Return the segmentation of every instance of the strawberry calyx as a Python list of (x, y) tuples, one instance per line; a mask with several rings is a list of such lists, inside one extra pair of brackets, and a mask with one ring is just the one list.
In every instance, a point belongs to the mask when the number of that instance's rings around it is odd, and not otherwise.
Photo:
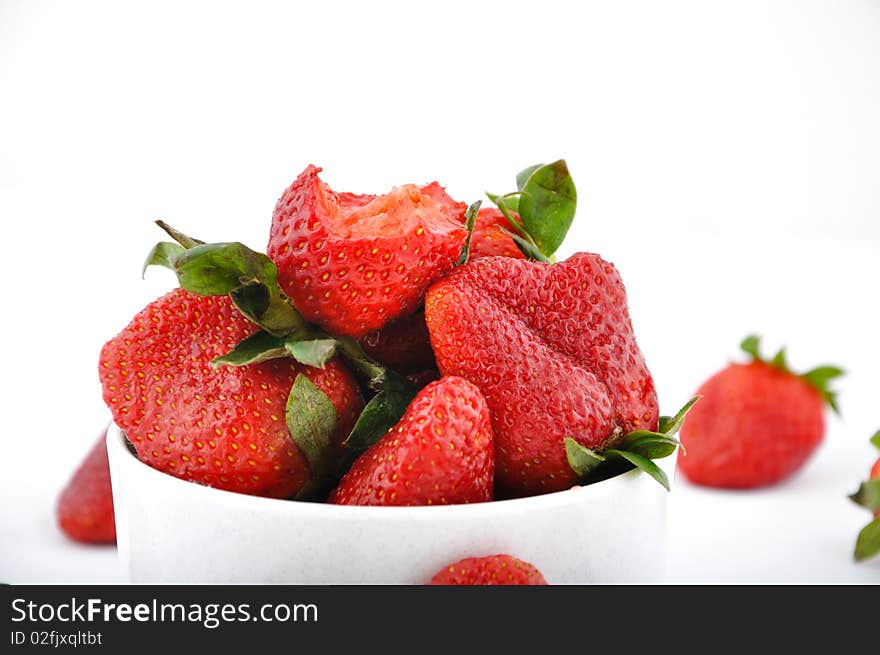
[(790, 368), (787, 359), (785, 346), (783, 347), (769, 360), (762, 356), (760, 349), (760, 335), (748, 335), (741, 343), (739, 348), (752, 357), (752, 361), (763, 363), (785, 373), (801, 378), (816, 390), (821, 396), (825, 402), (836, 414), (840, 415), (840, 410), (837, 401), (837, 392), (830, 388), (831, 381), (845, 374), (843, 369), (833, 365), (822, 365), (814, 368), (804, 373), (797, 373)]
[(578, 476), (580, 485), (591, 484), (618, 475), (634, 468), (638, 468), (652, 477), (668, 491), (670, 487), (667, 474), (652, 461), (669, 456), (678, 448), (683, 448), (682, 444), (675, 437), (684, 421), (686, 415), (697, 401), (699, 397), (693, 397), (673, 416), (663, 416), (659, 418), (657, 431), (635, 430), (621, 437), (618, 429), (609, 440), (609, 446), (597, 451), (585, 447), (569, 436), (564, 441), (566, 455), (569, 465)]
[(482, 202), (478, 200), (469, 206), (465, 213), (465, 226), (467, 230), (467, 237), (460, 256), (455, 266), (464, 264), (469, 260), (471, 243), (478, 213)]
[(177, 276), (181, 287), (199, 295), (214, 296), (229, 295), (239, 311), (247, 318), (275, 336), (286, 336), (306, 328), (306, 323), (278, 287), (276, 266), (266, 255), (256, 252), (239, 242), (206, 243), (187, 236), (161, 221), (156, 224), (168, 233), (176, 242), (160, 242), (151, 250), (144, 264), (143, 271), (153, 264), (171, 269)]
[[(156, 264), (176, 273), (181, 288), (200, 295), (229, 295), (238, 310), (261, 329), (238, 343), (231, 351), (211, 361), (214, 366), (243, 366), (288, 356), (307, 366), (322, 368), (337, 354), (343, 355), (365, 381), (374, 395), (365, 406), (352, 431), (344, 442), (345, 452), (341, 464), (347, 466), (400, 419), (418, 389), (403, 377), (367, 356), (354, 338), (333, 335), (306, 321), (278, 286), (276, 266), (267, 256), (237, 242), (208, 243), (189, 237), (161, 221), (156, 222), (175, 242), (159, 242), (148, 255), (143, 270)], [(331, 444), (338, 418), (330, 399), (303, 375), (298, 375), (293, 385), (286, 406), (287, 425), (292, 439), (300, 448), (309, 462), (312, 480), (298, 497), (311, 498), (328, 489), (328, 484), (341, 476)], [(471, 212), (475, 218), (479, 204)]]
[(304, 375), (300, 373), (296, 376), (287, 400), (285, 411), (285, 420), (290, 434), (306, 458), (309, 464), (310, 480), (297, 494), (298, 499), (319, 498), (328, 491), (332, 480), (331, 475), (336, 457), (331, 437), (337, 429), (338, 415), (329, 397)]
[(865, 526), (859, 533), (854, 551), (854, 558), (858, 561), (863, 561), (880, 553), (880, 516)]
[(553, 256), (563, 241), (575, 217), (577, 198), (576, 189), (565, 160), (558, 160), (549, 164), (537, 164), (520, 171), (516, 177), (517, 191), (498, 195), (487, 193), (487, 197), (495, 204), (508, 222), (511, 229), (499, 228), (506, 234), (510, 236), (526, 257), (533, 260), (548, 263), (554, 262)]
[[(859, 532), (854, 551), (854, 557), (856, 561), (862, 561), (880, 553), (880, 479), (874, 478), (862, 482), (857, 491), (848, 496), (853, 502), (875, 513), (875, 518)], [(880, 429), (869, 440), (880, 451)]]

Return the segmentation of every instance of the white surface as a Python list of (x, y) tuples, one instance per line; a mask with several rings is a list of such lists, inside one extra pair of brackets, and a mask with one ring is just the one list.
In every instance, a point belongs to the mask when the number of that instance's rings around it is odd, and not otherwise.
[(844, 420), (831, 419), (824, 446), (798, 476), (773, 489), (738, 494), (693, 488), (680, 478), (670, 497), (670, 582), (880, 582), (880, 561), (852, 564), (852, 542), (869, 515), (847, 501), (875, 457), (866, 440), (880, 425), (877, 286), (880, 249), (880, 7), (876, 2), (594, 3), (467, 2), (417, 8), (411, 3), (185, 4), (7, 2), (0, 3), (0, 209), (4, 221), (3, 456), (0, 460), (0, 579), (15, 582), (120, 581), (114, 550), (73, 546), (54, 530), (52, 511), (56, 494), (107, 419), (95, 371), (99, 348), (143, 305), (172, 286), (171, 275), (159, 270), (140, 280), (141, 261), (160, 233), (150, 222), (157, 217), (206, 240), (238, 239), (262, 249), (272, 207), (286, 184), (310, 161), (325, 166), (325, 179), (342, 190), (382, 192), (394, 184), (438, 179), (462, 201), (512, 188), (515, 171), (534, 162), (565, 156), (579, 185), (579, 215), (563, 249), (597, 251), (617, 264), (627, 284), (636, 332), (658, 386), (663, 410), (678, 408), (705, 377), (724, 364), (746, 332), (763, 332), (771, 347), (787, 342), (793, 364), (802, 369), (825, 361), (843, 364), (850, 373), (840, 384)]

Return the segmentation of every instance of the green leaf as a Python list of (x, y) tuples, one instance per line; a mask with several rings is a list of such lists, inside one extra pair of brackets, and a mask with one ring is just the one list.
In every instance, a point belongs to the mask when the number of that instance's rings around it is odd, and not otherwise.
[(336, 337), (337, 348), (360, 373), (367, 378), (367, 384), (373, 391), (382, 391), (389, 380), (389, 371), (366, 355), (357, 341), (350, 337)]
[(634, 452), (611, 449), (604, 452), (608, 455), (616, 455), (625, 459), (652, 477), (668, 491), (670, 490), (669, 482), (665, 472), (650, 459)]
[(186, 249), (169, 244), (156, 246), (148, 258), (146, 266), (153, 264), (168, 266), (176, 273), (181, 287), (193, 293), (212, 296), (229, 295), (240, 312), (247, 318), (275, 336), (284, 336), (304, 329), (306, 325), (304, 320), (281, 292), (277, 284), (277, 271), (273, 262), (264, 254), (254, 251), (238, 242), (224, 243), (198, 244)]
[(308, 366), (319, 368), (323, 368), (330, 359), (335, 355), (337, 344), (336, 340), (331, 338), (321, 338), (319, 339), (293, 340), (287, 339), (285, 343), (286, 348), (290, 355), (299, 362)]
[[(518, 212), (519, 196), (522, 194), (518, 191), (501, 195), (497, 195), (486, 192), (487, 197), (496, 205), (503, 214), (507, 217), (508, 221), (512, 221), (512, 217), (510, 216), (510, 212)], [(513, 227), (516, 229), (517, 225)]]
[(506, 214), (509, 222), (513, 220), (508, 214), (513, 213), (518, 213), (519, 209), (519, 193), (507, 194), (499, 200), (498, 206), (502, 213)]
[(170, 226), (160, 219), (154, 222), (173, 239), (185, 249), (188, 249), (204, 243), (206, 242), (188, 236)]
[(349, 435), (344, 443), (346, 449), (345, 464), (349, 465), (364, 451), (383, 436), (401, 419), (407, 408), (417, 393), (416, 388), (405, 382), (401, 384), (394, 375), (394, 382), (386, 384), (386, 388), (379, 392), (367, 403)]
[(548, 257), (556, 251), (564, 239), (575, 216), (577, 195), (574, 184), (564, 160), (560, 160), (550, 164), (538, 167), (530, 173), (521, 188), (518, 210), (524, 228), (542, 253)]
[(857, 492), (848, 497), (856, 503), (873, 511), (880, 511), (880, 479), (874, 479), (868, 481), (862, 482)]
[(276, 270), (274, 264), (266, 255), (254, 251), (239, 242), (200, 244), (188, 249), (172, 260), (173, 265), (182, 287), (192, 292), (208, 296), (226, 295), (248, 281), (258, 281), (269, 287), (276, 283)]
[(651, 459), (663, 458), (671, 455), (680, 444), (679, 440), (665, 434), (642, 430), (637, 430), (630, 433), (615, 446), (615, 450), (632, 452)]
[(840, 414), (839, 407), (837, 403), (837, 393), (830, 389), (830, 385), (831, 381), (845, 374), (844, 370), (836, 366), (828, 365), (824, 365), (815, 368), (801, 375), (802, 378), (818, 391), (828, 405), (835, 413)]
[(674, 417), (661, 416), (659, 420), (658, 432), (668, 436), (673, 436), (678, 432), (682, 425), (687, 414), (699, 399), (696, 395), (684, 405)]
[(854, 556), (857, 561), (861, 561), (869, 558), (880, 552), (880, 517), (878, 517), (862, 529), (858, 536), (854, 552)]
[(290, 352), (285, 346), (285, 338), (277, 337), (265, 331), (261, 330), (239, 342), (229, 353), (214, 359), (211, 363), (215, 366), (227, 365), (232, 366), (242, 366), (277, 358), (290, 356)]
[(165, 242), (159, 242), (153, 248), (148, 255), (144, 263), (142, 271), (142, 277), (149, 266), (154, 265), (162, 266), (169, 269), (174, 270), (171, 262), (174, 258), (179, 256), (185, 249), (177, 243)]
[(300, 495), (311, 495), (332, 471), (335, 458), (332, 438), (337, 426), (337, 416), (335, 408), (325, 393), (320, 390), (304, 374), (298, 374), (295, 380), (287, 400), (285, 416), (290, 438), (299, 448), (308, 461), (311, 477), (307, 490)]
[(770, 363), (771, 366), (785, 372), (791, 372), (787, 362), (786, 353), (784, 346), (776, 354), (773, 359)]
[(239, 311), (254, 322), (258, 322), (258, 318), (263, 317), (268, 310), (271, 303), (271, 293), (268, 287), (263, 283), (258, 280), (251, 280), (239, 284), (233, 288), (228, 292)]
[(822, 388), (827, 387), (827, 383), (833, 379), (844, 375), (844, 370), (838, 367), (829, 365), (824, 365), (815, 368), (801, 375), (812, 385), (818, 388)]
[(245, 317), (276, 336), (299, 335), (309, 329), (305, 321), (283, 294), (274, 282), (270, 286), (258, 280), (249, 280), (232, 290), (229, 294), (237, 308)]
[(749, 335), (741, 342), (740, 347), (743, 351), (752, 356), (753, 359), (757, 361), (764, 361), (760, 353), (760, 337), (757, 335)]
[(870, 443), (876, 447), (876, 448), (880, 449), (880, 431), (877, 431), (870, 439)]
[(468, 232), (465, 244), (456, 265), (460, 265), (466, 263), (469, 259), (470, 247), (477, 216), (482, 203), (478, 200), (469, 206), (465, 213), (465, 226)]
[(595, 471), (605, 462), (606, 458), (598, 453), (585, 447), (570, 437), (565, 437), (564, 442), (565, 450), (568, 463), (572, 470), (577, 474), (579, 478), (584, 478)]
[(527, 239), (520, 236), (504, 228), (499, 226), (501, 231), (513, 239), (513, 240), (526, 257), (533, 260), (545, 263), (553, 263), (550, 259), (542, 253), (540, 249), (533, 243)]
[(523, 190), (528, 180), (534, 172), (541, 168), (544, 164), (537, 164), (528, 167), (519, 172), (516, 176), (516, 184), (519, 191)]

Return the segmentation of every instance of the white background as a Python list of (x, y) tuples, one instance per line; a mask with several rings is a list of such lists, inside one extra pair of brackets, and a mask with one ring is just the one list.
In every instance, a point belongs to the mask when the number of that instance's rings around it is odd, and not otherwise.
[(240, 240), (262, 250), (273, 205), (285, 186), (310, 162), (325, 166), (325, 180), (340, 190), (381, 193), (398, 183), (439, 180), (455, 198), (471, 203), (485, 191), (511, 191), (515, 172), (532, 163), (566, 157), (579, 189), (579, 214), (561, 254), (592, 250), (617, 263), (627, 285), (635, 328), (667, 413), (682, 405), (703, 379), (737, 355), (736, 345), (747, 332), (762, 332), (771, 348), (786, 343), (795, 368), (839, 362), (849, 373), (840, 384), (843, 420), (829, 417), (827, 438), (809, 465), (787, 483), (761, 491), (725, 492), (690, 487), (680, 476), (671, 494), (669, 582), (880, 582), (880, 560), (855, 566), (850, 557), (855, 536), (870, 515), (846, 500), (876, 458), (866, 439), (880, 426), (878, 271), (880, 238), (880, 2), (666, 2), (222, 3), (22, 2), (0, 0), (0, 214), (3, 230), (3, 422), (0, 467), (0, 580), (12, 582), (122, 581), (113, 549), (73, 546), (54, 528), (54, 498), (107, 419), (95, 367), (99, 350), (142, 306), (174, 285), (170, 274), (156, 269), (140, 280), (142, 258), (161, 235), (151, 221), (159, 217), (204, 240)]

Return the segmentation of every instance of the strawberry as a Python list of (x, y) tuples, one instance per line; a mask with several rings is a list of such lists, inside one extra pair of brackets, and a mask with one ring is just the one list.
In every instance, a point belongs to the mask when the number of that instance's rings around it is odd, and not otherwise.
[(58, 499), (56, 513), (59, 527), (69, 538), (86, 543), (116, 543), (116, 534), (110, 474), (106, 444), (106, 428), (67, 483)]
[[(503, 256), (521, 259), (525, 257), (512, 238), (512, 237), (503, 230), (512, 230), (511, 226), (500, 210), (493, 208), (480, 208), (474, 226), (473, 234), (470, 249), (470, 259), (476, 259), (488, 256)], [(513, 218), (517, 218), (514, 213)]]
[(278, 283), (304, 317), (334, 334), (360, 337), (416, 310), (431, 282), (449, 271), (459, 258), (467, 237), (463, 221), (465, 206), (449, 197), (437, 182), (421, 187), (409, 184), (394, 188), (389, 194), (381, 196), (336, 193), (318, 178), (320, 168), (309, 166), (283, 194), (274, 209), (267, 253), (278, 267)]
[[(877, 459), (871, 468), (868, 480), (861, 483), (856, 493), (849, 496), (851, 500), (873, 512), (874, 520), (863, 527), (857, 538), (854, 552), (854, 556), (857, 561), (865, 560), (880, 553), (880, 459)], [(871, 437), (871, 443), (880, 450), (880, 430)]]
[(659, 416), (655, 386), (634, 337), (621, 278), (614, 266), (592, 253), (580, 253), (561, 263), (550, 264), (492, 256), (467, 263), (429, 288), (425, 308), (427, 325), (441, 374), (461, 376), (473, 382), (482, 392), (490, 409), (496, 448), (496, 492), (511, 495), (529, 495), (566, 489), (579, 479), (568, 463), (564, 441), (567, 436), (588, 449), (603, 449), (633, 430), (656, 430)]
[(338, 504), (361, 505), (420, 505), (474, 503), (492, 500), (494, 461), (493, 440), (488, 411), (485, 401), (477, 388), (462, 378), (447, 377), (428, 385), (416, 395), (399, 422), (359, 457), (330, 496), (329, 501)]
[(759, 354), (759, 339), (751, 335), (740, 346), (752, 357), (749, 363), (731, 363), (704, 382), (697, 392), (701, 400), (686, 418), (681, 430), (681, 441), (685, 450), (679, 452), (678, 467), (691, 482), (707, 486), (733, 488), (750, 488), (775, 484), (788, 478), (802, 467), (821, 442), (825, 430), (824, 407), (826, 403), (836, 410), (835, 394), (828, 390), (828, 382), (843, 373), (838, 367), (822, 366), (800, 376), (788, 369), (783, 349), (769, 362)]
[(298, 493), (311, 476), (306, 456), (292, 441), (285, 419), (287, 400), (298, 374), (302, 374), (333, 403), (337, 419), (334, 442), (339, 445), (348, 434), (362, 406), (357, 383), (344, 365), (334, 358), (323, 369), (305, 366), (288, 357), (237, 367), (212, 365), (212, 360), (229, 352), (237, 343), (256, 332), (258, 327), (243, 317), (228, 296), (202, 296), (179, 288), (155, 301), (142, 310), (121, 333), (106, 343), (102, 350), (99, 369), (105, 403), (143, 461), (160, 470), (188, 480), (243, 493), (285, 498)]
[(382, 365), (402, 374), (409, 374), (435, 368), (436, 364), (423, 312), (421, 310), (392, 322), (380, 329), (370, 333), (358, 340), (364, 352)]
[(433, 585), (547, 585), (546, 581), (538, 569), (533, 565), (506, 554), (500, 554), (476, 558), (467, 558), (443, 568), (432, 577), (428, 584)]

